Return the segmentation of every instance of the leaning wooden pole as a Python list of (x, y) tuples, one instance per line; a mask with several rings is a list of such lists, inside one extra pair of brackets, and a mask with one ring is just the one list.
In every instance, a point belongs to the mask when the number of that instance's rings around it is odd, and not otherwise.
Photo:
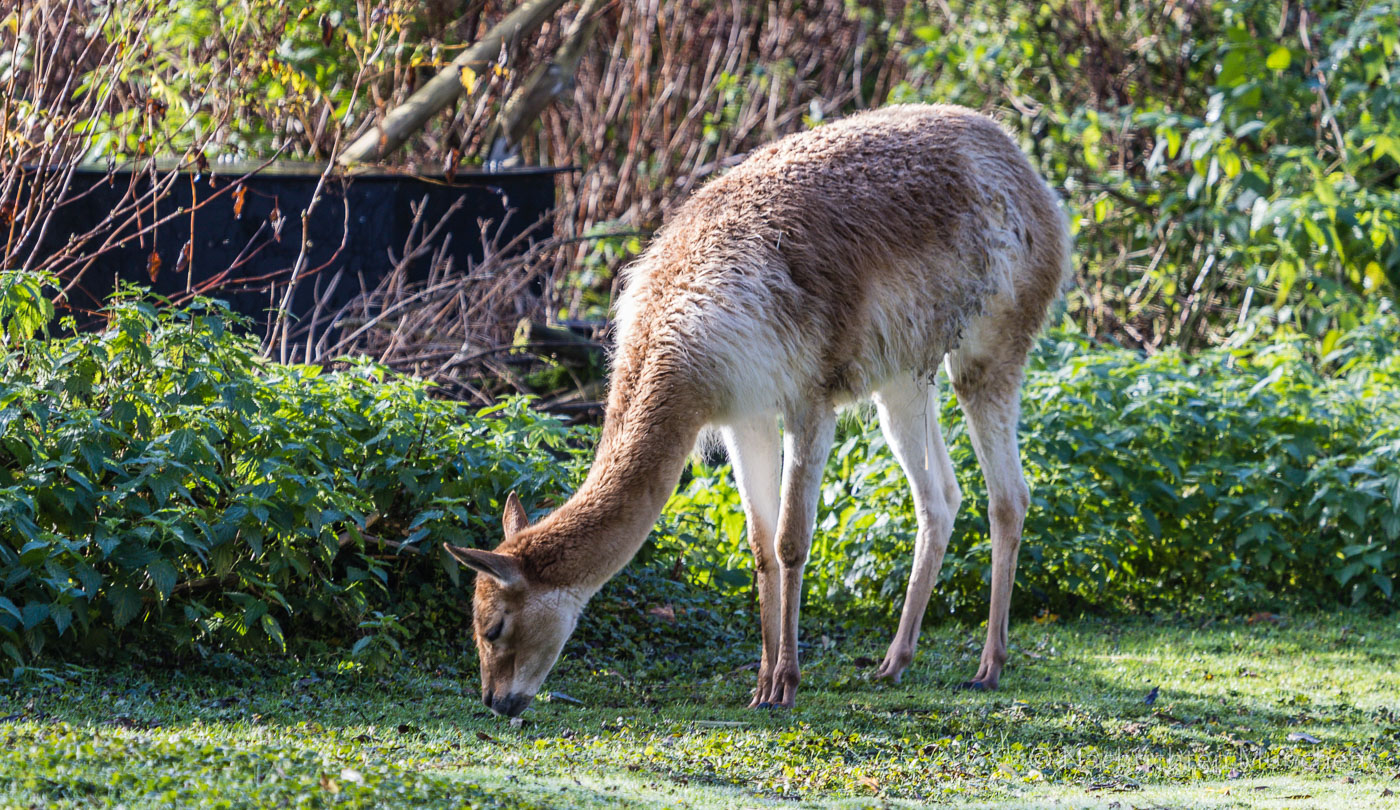
[(513, 153), (529, 127), (555, 99), (571, 86), (582, 55), (591, 44), (602, 17), (601, 10), (609, 0), (584, 0), (562, 43), (552, 58), (538, 65), (507, 102), (483, 142), (483, 148), (488, 161)]
[(565, 0), (527, 0), (503, 19), (482, 38), (467, 48), (432, 79), (386, 116), (379, 125), (369, 130), (346, 149), (337, 160), (342, 165), (379, 160), (399, 147), (434, 115), (452, 103), (464, 89), (463, 72), (469, 70), (476, 74), (484, 74), (496, 60), (504, 44), (508, 41), (534, 32), (564, 4)]

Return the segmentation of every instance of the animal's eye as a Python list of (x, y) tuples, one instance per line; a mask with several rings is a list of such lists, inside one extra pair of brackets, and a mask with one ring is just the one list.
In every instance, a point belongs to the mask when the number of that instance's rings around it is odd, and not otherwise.
[(503, 631), (504, 623), (504, 618), (502, 618), (492, 627), (490, 631), (486, 633), (485, 638), (488, 641), (493, 641), (497, 640)]

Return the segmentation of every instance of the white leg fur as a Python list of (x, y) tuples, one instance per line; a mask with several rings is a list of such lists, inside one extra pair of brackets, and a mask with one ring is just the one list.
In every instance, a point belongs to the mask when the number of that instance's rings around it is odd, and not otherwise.
[(963, 686), (976, 689), (995, 689), (1007, 657), (1009, 608), (1025, 514), (1029, 505), (1029, 491), (1022, 469), (1017, 436), (1020, 390), (1025, 356), (1009, 357), (1009, 350), (995, 342), (995, 329), (985, 321), (974, 325), (970, 340), (949, 357), (949, 370), (962, 408), (967, 417), (970, 437), (988, 488), (992, 553), (991, 599), (987, 638), (976, 677)]
[(883, 386), (874, 396), (882, 429), (910, 484), (918, 527), (915, 544), (914, 561), (898, 630), (875, 677), (888, 678), (897, 684), (914, 656), (923, 616), (943, 562), (961, 495), (939, 425), (937, 391), (935, 385), (910, 375), (903, 376)]
[(747, 522), (748, 539), (754, 555), (762, 637), (762, 655), (758, 678), (759, 685), (750, 708), (757, 706), (767, 689), (777, 660), (780, 637), (780, 574), (775, 536), (779, 509), (779, 476), (781, 468), (781, 447), (776, 415), (771, 414), (721, 428), (721, 434), (735, 473), (737, 487), (743, 501)]
[(777, 547), (781, 576), (781, 606), (779, 651), (766, 691), (761, 686), (756, 705), (793, 707), (799, 679), (798, 648), (799, 618), (803, 570), (809, 554), (822, 476), (835, 433), (835, 414), (829, 403), (818, 402), (799, 413), (785, 415), (782, 493), (777, 535)]

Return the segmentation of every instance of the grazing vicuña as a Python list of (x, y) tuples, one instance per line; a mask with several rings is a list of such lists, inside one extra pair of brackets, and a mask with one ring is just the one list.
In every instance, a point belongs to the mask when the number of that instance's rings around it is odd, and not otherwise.
[(584, 484), (564, 505), (532, 526), (513, 494), (506, 505), (504, 542), (494, 551), (451, 548), (458, 560), (478, 572), (473, 615), (486, 705), (501, 714), (518, 715), (540, 687), (589, 598), (636, 554), (662, 509), (702, 428), (718, 428), (733, 463), (756, 564), (763, 646), (754, 706), (793, 706), (798, 683), (799, 606), (822, 475), (840, 405), (872, 397), (891, 447), (909, 479), (918, 522), (913, 569), (898, 629), (877, 674), (897, 681), (913, 657), (922, 617), (942, 562), (961, 497), (938, 424), (934, 377), (944, 358), (989, 490), (992, 555), (991, 608), (986, 642), (971, 687), (995, 689), (1006, 657), (1009, 605), (1028, 494), (1015, 436), (1026, 353), (1067, 273), (1070, 236), (1055, 197), (1007, 135), (990, 118), (953, 106), (892, 106), (784, 138), (760, 150), (686, 201), (628, 272), (616, 312), (616, 347), (605, 421), (594, 464)]

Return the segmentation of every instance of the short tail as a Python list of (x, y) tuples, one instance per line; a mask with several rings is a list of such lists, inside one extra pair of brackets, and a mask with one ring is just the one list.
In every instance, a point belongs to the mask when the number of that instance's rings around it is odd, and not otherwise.
[(1070, 210), (1067, 202), (1055, 195), (1061, 222), (1061, 243), (1062, 253), (1059, 291), (1062, 296), (1067, 293), (1075, 287), (1075, 267), (1073, 257), (1073, 247), (1072, 230), (1070, 218)]

